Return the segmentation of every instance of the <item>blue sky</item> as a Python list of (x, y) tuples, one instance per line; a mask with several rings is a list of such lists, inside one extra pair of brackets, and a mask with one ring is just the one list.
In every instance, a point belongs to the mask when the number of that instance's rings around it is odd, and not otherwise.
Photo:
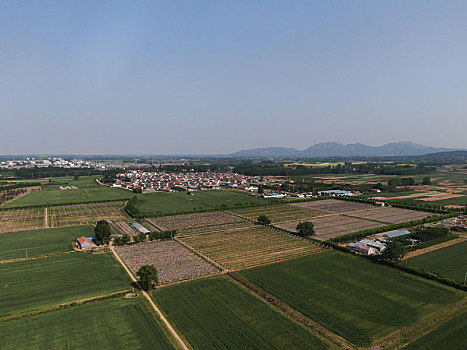
[(315, 143), (329, 141), (348, 143), (359, 142), (374, 145), (407, 140), (432, 146), (467, 147), (467, 2), (457, 1), (145, 1), (45, 1), (25, 2), (0, 0), (0, 154), (19, 153), (66, 153), (187, 154), (226, 153), (248, 148), (274, 146), (305, 148)]

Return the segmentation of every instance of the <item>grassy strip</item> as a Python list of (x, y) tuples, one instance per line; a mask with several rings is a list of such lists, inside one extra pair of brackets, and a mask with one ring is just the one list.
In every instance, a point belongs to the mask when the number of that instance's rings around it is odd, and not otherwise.
[(450, 235), (443, 237), (439, 237), (435, 239), (422, 243), (417, 245), (412, 249), (409, 251), (414, 251), (422, 249), (435, 245), (459, 238), (459, 236), (455, 235)]

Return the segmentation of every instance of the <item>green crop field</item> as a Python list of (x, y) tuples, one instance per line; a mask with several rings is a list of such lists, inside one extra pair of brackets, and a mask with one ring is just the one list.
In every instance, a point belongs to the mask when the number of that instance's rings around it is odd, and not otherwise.
[(402, 327), (412, 324), (427, 315), (461, 299), (463, 295), (461, 292), (431, 283), (380, 265), (371, 263), (361, 258), (337, 252), (323, 253), (285, 262), (243, 271), (241, 275), (277, 297), (294, 308), (357, 345), (367, 346), (377, 339), (387, 335)]
[(0, 327), (1, 349), (117, 349), (175, 349), (155, 318), (141, 299), (135, 300), (119, 300), (105, 301), (81, 305), (40, 314), (1, 322)]
[(450, 320), (443, 325), (414, 342), (403, 348), (405, 350), (436, 350), (440, 349), (447, 350), (462, 350), (467, 349), (467, 339), (466, 335), (467, 325), (467, 312)]
[(258, 203), (268, 203), (266, 200), (253, 197), (241, 192), (230, 190), (204, 190), (200, 191), (190, 192), (194, 195), (187, 195), (187, 192), (174, 192), (170, 193), (162, 192), (139, 195), (136, 203), (136, 207), (140, 212), (149, 214), (168, 213), (174, 213), (178, 211), (189, 211), (201, 209), (206, 209), (228, 207), (239, 205)]
[(28, 257), (32, 257), (47, 254), (72, 250), (72, 242), (83, 235), (88, 237), (93, 235), (93, 226), (77, 226), (71, 227), (52, 229), (46, 229), (8, 233), (0, 234), (0, 260), (20, 258), (26, 257), (26, 249)]
[(194, 348), (207, 349), (302, 349), (308, 348), (313, 349), (327, 348), (327, 346), (306, 330), (272, 309), (226, 276), (205, 279), (183, 284), (166, 287), (154, 291), (154, 296), (163, 309)]
[(113, 258), (110, 254), (72, 253), (66, 255), (0, 264), (0, 316), (36, 309), (90, 297), (97, 296), (128, 289), (130, 288), (130, 280), (122, 268)]
[[(117, 188), (111, 188), (100, 185), (95, 181), (96, 177), (92, 177), (82, 177), (78, 180), (68, 180), (66, 181), (62, 179), (56, 183), (46, 183), (41, 191), (34, 191), (3, 206), (4, 207), (23, 207), (39, 205), (70, 204), (70, 203), (99, 201), (116, 200), (120, 199), (123, 200), (132, 198), (132, 193), (126, 190)], [(59, 190), (59, 186), (75, 186), (79, 188), (75, 190)]]
[(409, 264), (426, 270), (434, 272), (440, 275), (454, 280), (460, 282), (464, 282), (465, 275), (467, 272), (467, 241), (463, 241), (463, 242), (439, 249), (427, 253), (408, 259)]

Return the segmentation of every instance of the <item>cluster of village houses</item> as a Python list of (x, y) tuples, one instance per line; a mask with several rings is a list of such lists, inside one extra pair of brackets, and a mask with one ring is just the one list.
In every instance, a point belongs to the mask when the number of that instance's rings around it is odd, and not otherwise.
[(247, 176), (234, 173), (222, 173), (206, 172), (184, 173), (148, 172), (135, 170), (124, 173), (118, 174), (113, 187), (119, 187), (132, 190), (139, 187), (143, 190), (171, 191), (179, 189), (189, 190), (206, 189), (219, 189), (222, 187), (250, 191), (258, 191), (258, 184), (271, 184), (278, 181), (269, 177), (251, 176)]

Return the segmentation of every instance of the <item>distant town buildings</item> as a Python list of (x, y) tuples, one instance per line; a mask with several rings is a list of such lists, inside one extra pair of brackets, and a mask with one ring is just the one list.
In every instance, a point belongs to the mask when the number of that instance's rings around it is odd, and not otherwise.
[(268, 184), (278, 180), (269, 177), (251, 176), (247, 176), (234, 173), (198, 172), (188, 173), (147, 172), (143, 171), (133, 170), (125, 173), (118, 174), (115, 183), (111, 186), (125, 188), (131, 190), (136, 188), (140, 188), (145, 191), (149, 190), (164, 191), (183, 190), (212, 189), (228, 188), (249, 191), (258, 191), (258, 184)]

